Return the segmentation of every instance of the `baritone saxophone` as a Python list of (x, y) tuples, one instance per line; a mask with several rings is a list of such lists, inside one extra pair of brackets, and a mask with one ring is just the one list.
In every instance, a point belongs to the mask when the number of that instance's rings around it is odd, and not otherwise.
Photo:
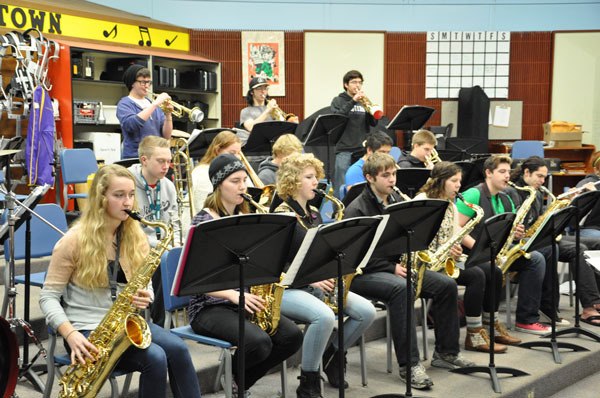
[(143, 264), (138, 269), (119, 295), (96, 329), (91, 333), (88, 339), (98, 350), (94, 361), (87, 359), (84, 365), (78, 362), (69, 366), (61, 378), (60, 385), (59, 397), (64, 398), (96, 397), (108, 377), (114, 369), (122, 354), (132, 345), (144, 350), (151, 344), (151, 333), (148, 325), (144, 318), (138, 314), (138, 309), (132, 303), (132, 298), (139, 289), (144, 289), (148, 286), (155, 271), (160, 264), (162, 254), (166, 251), (173, 238), (173, 229), (165, 223), (156, 221), (152, 222), (141, 218), (137, 212), (128, 211), (129, 216), (148, 226), (162, 228), (165, 232), (165, 237), (159, 241), (156, 247), (151, 249)]

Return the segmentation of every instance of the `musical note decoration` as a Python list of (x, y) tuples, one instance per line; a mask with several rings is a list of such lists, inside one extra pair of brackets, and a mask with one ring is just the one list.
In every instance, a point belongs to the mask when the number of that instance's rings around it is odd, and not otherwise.
[(147, 40), (145, 41), (145, 45), (149, 47), (153, 46), (152, 45), (150, 33), (148, 27), (140, 26), (138, 26), (141, 39), (140, 39), (138, 43), (140, 46), (144, 46), (144, 34), (148, 35), (147, 36)]
[(178, 35), (174, 35), (176, 36), (173, 39), (169, 40), (170, 39), (165, 39), (165, 43), (169, 48), (178, 37)]
[(105, 38), (109, 38), (110, 35), (114, 33), (113, 39), (114, 38), (116, 38), (117, 34), (117, 24), (115, 24), (113, 28), (109, 31), (105, 30), (104, 29), (103, 34)]

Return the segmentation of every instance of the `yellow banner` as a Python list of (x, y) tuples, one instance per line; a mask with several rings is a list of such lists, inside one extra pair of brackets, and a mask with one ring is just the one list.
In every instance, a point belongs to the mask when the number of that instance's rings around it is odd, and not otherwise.
[(71, 15), (3, 4), (0, 3), (0, 28), (16, 29), (21, 31), (35, 27), (43, 33), (49, 33), (69, 37), (102, 41), (111, 44), (122, 44), (137, 45), (141, 47), (176, 50), (189, 52), (189, 34), (184, 32), (161, 29), (137, 25)]

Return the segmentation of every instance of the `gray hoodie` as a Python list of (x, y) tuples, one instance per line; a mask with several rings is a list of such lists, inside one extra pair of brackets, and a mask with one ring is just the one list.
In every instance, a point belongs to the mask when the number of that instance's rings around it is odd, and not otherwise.
[[(160, 216), (160, 220), (170, 225), (174, 230), (174, 236), (177, 237), (181, 228), (178, 215), (178, 208), (176, 191), (173, 183), (165, 177), (160, 180), (160, 199), (161, 205)], [(150, 210), (150, 201), (146, 192), (145, 185), (145, 181), (141, 173), (142, 164), (134, 164), (127, 169), (134, 175), (136, 182), (136, 197), (138, 205), (138, 210), (143, 217), (153, 221), (153, 215)], [(144, 226), (143, 228), (148, 237), (151, 247), (155, 247), (158, 242), (158, 239), (154, 228)], [(155, 198), (155, 193), (156, 187), (150, 189), (150, 194), (151, 198)], [(164, 231), (160, 232), (164, 235)]]

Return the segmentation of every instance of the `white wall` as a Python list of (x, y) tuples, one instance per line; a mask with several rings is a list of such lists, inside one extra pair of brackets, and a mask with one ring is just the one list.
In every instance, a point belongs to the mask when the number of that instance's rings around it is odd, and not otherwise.
[(583, 32), (577, 33), (572, 32), (568, 33), (557, 33), (555, 39), (553, 79), (552, 85), (551, 120), (563, 120), (583, 125), (583, 129), (589, 133), (583, 135), (583, 142), (600, 146), (600, 32)]
[(600, 2), (593, 0), (566, 1), (562, 0), (451, 0), (447, 1), (429, 0), (270, 0), (255, 1), (235, 0), (129, 0), (90, 0), (94, 2), (176, 25), (196, 29), (273, 30), (384, 30), (389, 31), (480, 30), (528, 31), (573, 30), (600, 29)]
[(379, 104), (383, 104), (384, 50), (384, 33), (362, 33), (306, 32), (305, 37), (305, 81), (311, 84), (305, 84), (305, 115), (309, 115), (317, 110), (330, 105), (332, 98), (336, 96), (343, 91), (343, 76), (347, 71), (355, 69), (361, 72), (364, 78), (363, 90), (372, 102)]

